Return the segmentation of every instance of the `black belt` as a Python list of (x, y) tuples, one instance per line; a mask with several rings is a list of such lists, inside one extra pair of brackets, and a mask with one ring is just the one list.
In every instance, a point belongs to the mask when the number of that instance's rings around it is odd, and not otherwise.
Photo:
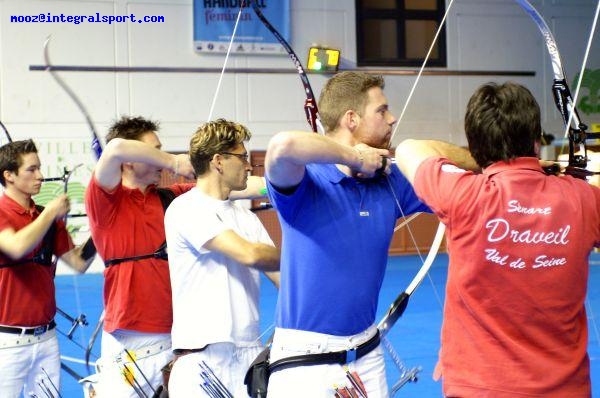
[(147, 254), (128, 257), (117, 258), (109, 259), (105, 261), (105, 267), (113, 266), (128, 261), (134, 261), (146, 259), (151, 258), (161, 259), (167, 261), (168, 261), (168, 257), (166, 241), (154, 252)]
[(339, 364), (343, 365), (354, 361), (369, 354), (373, 350), (379, 346), (380, 342), (380, 335), (378, 330), (377, 332), (372, 338), (351, 350), (302, 355), (298, 356), (283, 358), (274, 362), (269, 365), (269, 370), (272, 372), (284, 368), (298, 366), (329, 364)]
[(55, 328), (57, 323), (53, 320), (48, 324), (43, 326), (33, 327), (31, 328), (27, 327), (19, 328), (21, 327), (0, 326), (0, 332), (3, 333), (19, 334), (32, 335), (37, 336), (42, 334)]

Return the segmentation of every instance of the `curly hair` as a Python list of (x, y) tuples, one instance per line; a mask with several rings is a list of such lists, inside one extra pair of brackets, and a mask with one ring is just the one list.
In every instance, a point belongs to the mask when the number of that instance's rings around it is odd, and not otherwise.
[(191, 138), (189, 154), (192, 165), (197, 176), (204, 174), (209, 168), (209, 164), (213, 156), (218, 153), (230, 150), (236, 146), (251, 138), (251, 133), (244, 125), (223, 119), (217, 119), (217, 120), (205, 123), (199, 127)]

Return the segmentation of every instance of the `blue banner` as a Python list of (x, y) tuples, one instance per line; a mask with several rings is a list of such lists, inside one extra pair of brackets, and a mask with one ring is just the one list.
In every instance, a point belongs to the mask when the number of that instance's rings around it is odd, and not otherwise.
[[(213, 53), (226, 52), (229, 45), (243, 0), (194, 0), (194, 46), (196, 51)], [(260, 21), (249, 4), (250, 0), (245, 0), (246, 4), (241, 13), (232, 48), (232, 53), (285, 53), (284, 49), (270, 31)], [(289, 42), (290, 30), (290, 13), (289, 0), (251, 0), (252, 2), (256, 2), (265, 16), (284, 38)]]

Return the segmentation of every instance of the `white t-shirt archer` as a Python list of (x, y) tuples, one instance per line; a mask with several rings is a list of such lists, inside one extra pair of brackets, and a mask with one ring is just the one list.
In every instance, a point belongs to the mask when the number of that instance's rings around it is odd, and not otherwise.
[(218, 200), (208, 196), (196, 188), (176, 198), (165, 213), (165, 226), (169, 257), (169, 263), (173, 302), (172, 349), (192, 349), (218, 342), (231, 342), (241, 347), (259, 345), (259, 271), (240, 264), (224, 254), (207, 250), (202, 246), (208, 241), (226, 230), (232, 230), (248, 241), (273, 244), (261, 222), (251, 211), (229, 200)]

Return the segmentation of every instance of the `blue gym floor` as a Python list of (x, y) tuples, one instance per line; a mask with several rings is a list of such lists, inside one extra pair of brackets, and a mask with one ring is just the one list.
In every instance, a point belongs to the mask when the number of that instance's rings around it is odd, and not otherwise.
[[(418, 366), (422, 368), (417, 382), (404, 385), (394, 397), (441, 397), (441, 384), (432, 380), (432, 372), (437, 359), (442, 313), (442, 306), (446, 276), (447, 257), (439, 254), (428, 276), (413, 295), (405, 312), (388, 336), (397, 353), (408, 369)], [(79, 306), (87, 316), (90, 325), (84, 328), (77, 328), (73, 336), (74, 343), (59, 333), (63, 362), (82, 375), (88, 375), (83, 364), (84, 350), (76, 344), (86, 346), (102, 309), (102, 274), (90, 274), (78, 276), (58, 276), (56, 280), (58, 306), (69, 314), (76, 314)], [(593, 254), (591, 258), (590, 279), (587, 304), (590, 329), (589, 353), (591, 361), (594, 397), (600, 397), (600, 338), (597, 324), (600, 320), (596, 316), (600, 314), (600, 254)], [(398, 293), (408, 285), (422, 264), (416, 256), (391, 257), (380, 297), (379, 320)], [(273, 315), (277, 292), (270, 282), (264, 280), (261, 301), (262, 331), (273, 325)], [(73, 377), (63, 371), (61, 382), (61, 396), (66, 398), (83, 396), (82, 390)], [(390, 388), (398, 379), (399, 371), (389, 355), (386, 359)], [(70, 323), (57, 314), (58, 329), (64, 333), (69, 331)], [(96, 341), (91, 359), (96, 360), (99, 351), (100, 341)], [(76, 286), (80, 295), (75, 294)]]

